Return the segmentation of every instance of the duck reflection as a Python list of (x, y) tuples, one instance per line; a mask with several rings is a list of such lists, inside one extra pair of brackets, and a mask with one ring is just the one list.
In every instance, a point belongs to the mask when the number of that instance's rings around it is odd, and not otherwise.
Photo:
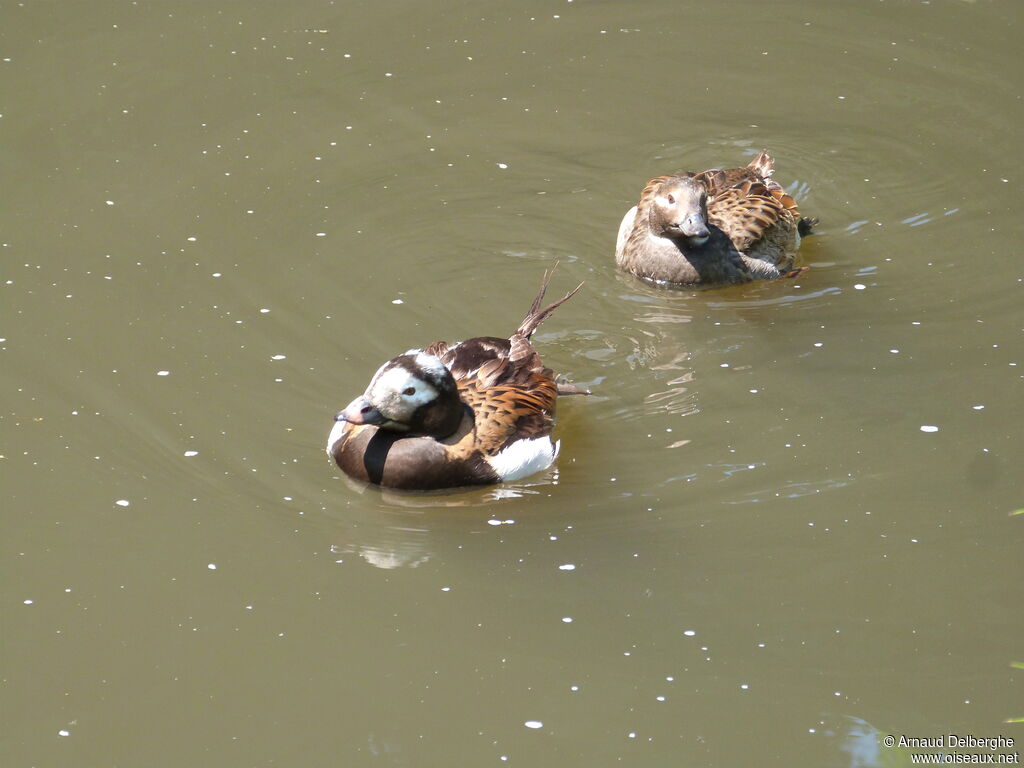
[(439, 551), (450, 549), (452, 532), (458, 535), (478, 533), (486, 528), (515, 524), (515, 518), (523, 512), (523, 506), (506, 505), (510, 501), (539, 496), (545, 489), (559, 483), (559, 472), (554, 468), (530, 478), (530, 482), (508, 483), (483, 489), (476, 487), (442, 491), (396, 491), (342, 477), (343, 482), (355, 493), (363, 497), (364, 504), (345, 508), (359, 517), (331, 530), (334, 540), (328, 549), (339, 563), (356, 556), (374, 567), (386, 570), (418, 567), (434, 558)]

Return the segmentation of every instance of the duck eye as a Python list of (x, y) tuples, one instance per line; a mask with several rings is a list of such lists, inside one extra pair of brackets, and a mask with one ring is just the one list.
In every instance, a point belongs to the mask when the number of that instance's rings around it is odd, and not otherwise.
[(667, 201), (670, 205), (674, 205), (676, 201), (674, 196), (672, 194), (668, 194), (667, 197)]
[(416, 390), (414, 387), (409, 387), (404, 390), (403, 390), (402, 394), (408, 396), (415, 394)]

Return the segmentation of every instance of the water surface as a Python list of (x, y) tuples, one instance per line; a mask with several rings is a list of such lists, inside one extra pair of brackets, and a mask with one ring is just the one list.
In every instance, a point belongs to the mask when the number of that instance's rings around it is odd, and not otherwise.
[[(880, 743), (882, 734), (1024, 736), (1007, 718), (1023, 715), (1024, 593), (1022, 490), (1022, 273), (1020, 255), (1021, 4), (1014, 2), (553, 2), (395, 2), (5, 4), (0, 10), (0, 129), (6, 197), (0, 211), (0, 469), (3, 473), (3, 764), (15, 766), (168, 765), (870, 766), (906, 759)], [(391, 355), (439, 339), (508, 334), (525, 314), (543, 272), (558, 260), (552, 291), (587, 283), (534, 337), (547, 363), (595, 392), (560, 403), (558, 466), (513, 486), (413, 497), (352, 486), (322, 453), (332, 417)], [(611, 258), (618, 221), (651, 175), (747, 162), (763, 147), (777, 158), (777, 178), (822, 225), (801, 251), (809, 270), (797, 280), (713, 290), (662, 290), (616, 272)]]

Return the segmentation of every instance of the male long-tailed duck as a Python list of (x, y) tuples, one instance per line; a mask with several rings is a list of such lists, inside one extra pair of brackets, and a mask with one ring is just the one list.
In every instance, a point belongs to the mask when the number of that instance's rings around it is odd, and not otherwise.
[(423, 349), (412, 349), (380, 366), (365, 391), (337, 415), (327, 443), (327, 452), (346, 474), (358, 480), (400, 489), (429, 490), (518, 480), (552, 465), (560, 445), (551, 439), (557, 395), (585, 392), (570, 384), (556, 382), (553, 372), (545, 367), (530, 341), (531, 334), (560, 305), (577, 292), (582, 284), (559, 300), (540, 308), (551, 274), (546, 272), (539, 292), (524, 320), (509, 338), (478, 337), (450, 345), (440, 340)]
[(764, 150), (744, 168), (661, 176), (648, 181), (636, 206), (626, 213), (619, 227), (615, 255), (617, 266), (642, 278), (673, 284), (734, 284), (759, 279), (772, 279), (789, 274), (802, 236), (809, 234), (818, 219), (802, 217), (793, 198), (772, 178), (773, 160)]

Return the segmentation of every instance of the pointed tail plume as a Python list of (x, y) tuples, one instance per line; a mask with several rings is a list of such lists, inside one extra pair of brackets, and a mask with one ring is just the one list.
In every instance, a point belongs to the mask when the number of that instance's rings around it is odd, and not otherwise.
[(541, 309), (541, 304), (545, 295), (552, 273), (557, 265), (557, 261), (553, 268), (545, 272), (538, 295), (534, 300), (530, 310), (514, 334), (529, 338), (536, 329), (552, 314), (554, 310), (574, 295), (583, 286), (582, 282), (565, 296)]

